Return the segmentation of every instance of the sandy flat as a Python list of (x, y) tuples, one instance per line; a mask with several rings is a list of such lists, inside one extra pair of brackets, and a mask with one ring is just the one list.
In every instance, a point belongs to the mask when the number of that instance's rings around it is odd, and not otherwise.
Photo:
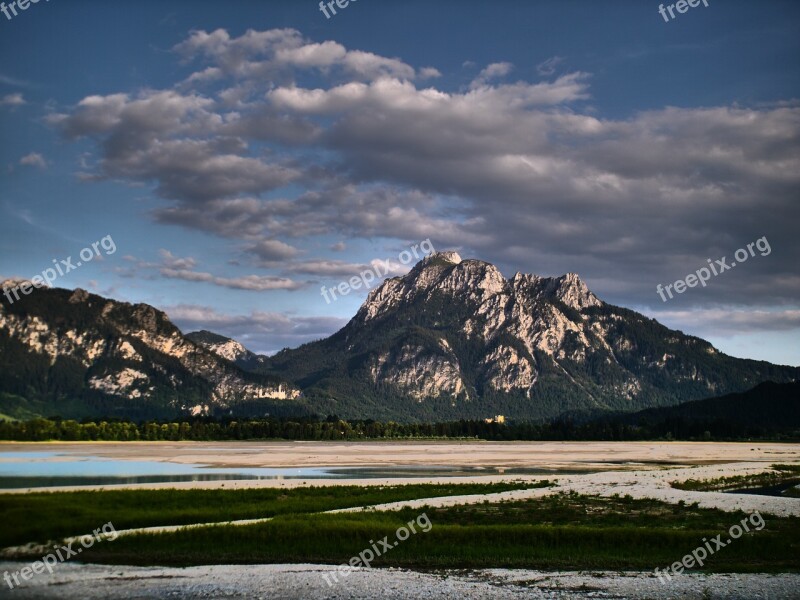
[(155, 460), (186, 464), (202, 464), (215, 467), (352, 467), (447, 466), (570, 469), (616, 469), (624, 467), (624, 463), (638, 463), (642, 466), (657, 464), (691, 465), (729, 462), (800, 461), (800, 444), (688, 442), (444, 442), (219, 442), (27, 443), (0, 443), (0, 452), (28, 452), (33, 451), (66, 452), (124, 460)]
[[(328, 586), (322, 576), (331, 573), (334, 567), (327, 565), (229, 565), (184, 568), (148, 568), (69, 564), (61, 564), (53, 575), (43, 574), (7, 594), (20, 599), (75, 599), (100, 600), (169, 598), (182, 599), (230, 598), (234, 599), (333, 600), (383, 600), (456, 598), (460, 600), (571, 599), (602, 598), (607, 600), (624, 599), (690, 599), (771, 600), (796, 598), (800, 583), (800, 575), (794, 574), (685, 574), (664, 585), (649, 572), (620, 573), (598, 572), (551, 572), (497, 569), (462, 572), (424, 573), (395, 569), (358, 569), (336, 583)], [(0, 571), (19, 569), (16, 563), (0, 563)]]

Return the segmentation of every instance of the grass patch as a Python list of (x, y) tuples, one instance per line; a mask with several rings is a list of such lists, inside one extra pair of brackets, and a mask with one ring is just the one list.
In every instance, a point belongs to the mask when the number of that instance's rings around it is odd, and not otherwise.
[(312, 513), (350, 507), (441, 496), (484, 494), (552, 485), (547, 480), (538, 482), (508, 482), (488, 484), (414, 484), (394, 486), (343, 486), (305, 487), (288, 489), (258, 488), (235, 490), (168, 489), (148, 490), (118, 490), (0, 494), (0, 512), (3, 516), (3, 526), (0, 530), (0, 548), (32, 542), (40, 543), (88, 533), (110, 521), (117, 530), (162, 525), (177, 525), (261, 518), (294, 513)]
[(800, 465), (788, 465), (776, 464), (771, 467), (773, 471), (758, 474), (723, 477), (713, 479), (699, 480), (691, 479), (680, 482), (672, 482), (671, 487), (678, 489), (692, 491), (721, 491), (737, 489), (745, 489), (776, 486), (778, 485), (795, 483), (800, 484)]
[[(525, 501), (351, 514), (282, 515), (267, 523), (242, 527), (220, 526), (162, 534), (125, 537), (97, 545), (82, 555), (83, 560), (110, 564), (173, 565), (284, 563), (319, 563), (342, 564), (386, 535), (391, 543), (398, 528), (425, 512), (433, 526), (428, 533), (419, 532), (373, 561), (373, 566), (428, 568), (500, 568), (649, 570), (669, 565), (720, 533), (725, 537), (729, 528), (746, 517), (745, 513), (735, 513), (626, 498), (601, 498), (559, 494)], [(752, 531), (711, 556), (704, 570), (726, 572), (800, 572), (800, 518), (765, 518), (766, 526), (760, 531)]]

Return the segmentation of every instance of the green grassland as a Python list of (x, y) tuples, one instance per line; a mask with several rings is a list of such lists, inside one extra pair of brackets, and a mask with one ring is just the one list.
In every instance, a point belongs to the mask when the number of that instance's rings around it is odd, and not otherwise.
[(289, 489), (259, 488), (237, 490), (209, 489), (112, 490), (17, 494), (0, 494), (0, 513), (3, 517), (3, 525), (0, 529), (0, 548), (32, 542), (40, 543), (88, 533), (110, 521), (117, 530), (164, 525), (178, 525), (262, 518), (293, 513), (313, 513), (343, 508), (442, 496), (483, 494), (551, 485), (547, 480), (535, 483), (457, 484), (418, 484), (387, 486), (351, 486), (301, 487)]
[[(0, 495), (0, 508), (3, 512), (2, 545), (51, 540), (90, 532), (110, 520), (118, 530), (147, 526), (211, 522), (272, 516), (272, 520), (248, 526), (216, 525), (162, 533), (128, 535), (98, 543), (82, 552), (80, 559), (92, 563), (179, 566), (217, 564), (306, 563), (343, 564), (385, 536), (393, 542), (396, 530), (425, 512), (433, 527), (427, 532), (420, 531), (376, 559), (371, 566), (392, 566), (422, 569), (506, 567), (510, 568), (646, 570), (670, 565), (720, 533), (725, 539), (729, 528), (747, 518), (747, 514), (623, 497), (602, 498), (560, 493), (534, 499), (452, 506), (351, 513), (322, 513), (330, 509), (457, 494), (487, 493), (527, 487), (531, 484), (500, 484), (492, 485), (416, 485), (369, 488), (342, 486), (291, 489), (211, 490), (120, 490), (87, 492)], [(762, 515), (766, 524), (761, 531), (753, 529), (711, 556), (702, 570), (720, 572), (800, 572), (800, 518), (781, 518)]]
[[(384, 536), (394, 541), (397, 528), (425, 513), (433, 525), (429, 532), (419, 532), (373, 561), (373, 566), (391, 566), (429, 569), (507, 567), (511, 568), (648, 570), (668, 566), (721, 532), (725, 538), (730, 526), (738, 523), (748, 515), (630, 498), (602, 498), (557, 494), (548, 497), (503, 503), (489, 503), (442, 508), (404, 509), (399, 511), (327, 514), (285, 514), (265, 523), (247, 526), (217, 526), (160, 534), (127, 536), (94, 546), (83, 555), (84, 560), (101, 563), (147, 565), (180, 565), (272, 563), (320, 563), (343, 564)], [(709, 571), (764, 572), (800, 572), (800, 519), (764, 517), (767, 525), (760, 531), (753, 530), (713, 555), (703, 569)]]

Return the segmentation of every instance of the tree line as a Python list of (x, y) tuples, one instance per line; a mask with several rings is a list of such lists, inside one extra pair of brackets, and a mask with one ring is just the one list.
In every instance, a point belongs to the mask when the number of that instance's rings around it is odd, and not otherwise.
[(608, 417), (583, 422), (566, 418), (543, 423), (525, 422), (489, 423), (479, 420), (464, 420), (436, 423), (402, 423), (367, 420), (343, 420), (333, 415), (326, 418), (219, 420), (204, 418), (176, 421), (76, 420), (38, 418), (25, 421), (0, 420), (0, 440), (21, 441), (221, 441), (248, 440), (288, 440), (319, 441), (334, 440), (469, 439), (501, 441), (616, 441), (671, 440), (723, 440), (754, 439), (794, 441), (800, 439), (800, 430), (789, 430), (735, 423), (721, 419), (714, 420), (671, 418), (656, 422), (638, 423), (623, 422), (621, 418)]

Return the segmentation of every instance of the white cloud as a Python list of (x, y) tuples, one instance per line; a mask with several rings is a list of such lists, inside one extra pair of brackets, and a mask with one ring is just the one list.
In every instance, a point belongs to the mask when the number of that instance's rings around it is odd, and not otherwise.
[(539, 75), (545, 76), (549, 76), (554, 74), (558, 66), (566, 60), (562, 57), (557, 56), (553, 56), (538, 64), (536, 68)]
[(155, 271), (163, 278), (180, 280), (192, 282), (206, 283), (225, 288), (250, 291), (295, 290), (305, 287), (308, 283), (295, 281), (289, 278), (254, 274), (236, 277), (225, 277), (206, 272), (196, 270), (199, 261), (192, 257), (177, 257), (167, 250), (160, 249), (161, 262), (153, 263), (139, 260), (131, 256), (125, 257), (126, 261), (134, 264), (129, 267), (118, 267), (115, 272), (124, 277), (130, 277), (143, 276), (148, 279), (153, 277), (149, 272)]
[(370, 265), (350, 263), (341, 260), (323, 259), (318, 259), (299, 262), (291, 264), (287, 268), (290, 272), (326, 277), (338, 276), (343, 277), (348, 277), (357, 275), (361, 272), (371, 269)]
[[(213, 66), (192, 74), (186, 82), (218, 79), (222, 74), (238, 78), (259, 77), (275, 77), (290, 73), (292, 69), (304, 69), (324, 72), (335, 67), (342, 69), (347, 74), (367, 81), (383, 77), (413, 79), (416, 75), (415, 69), (399, 59), (384, 57), (368, 52), (357, 50), (348, 50), (342, 45), (331, 40), (318, 43), (305, 39), (298, 31), (291, 29), (272, 30), (259, 32), (250, 30), (238, 38), (231, 38), (227, 31), (220, 29), (212, 32), (196, 31), (185, 41), (173, 48), (187, 61), (198, 58), (204, 58), (213, 62)], [(431, 77), (434, 71), (427, 67), (424, 72), (424, 77)]]
[(18, 87), (26, 87), (30, 86), (30, 82), (23, 80), (17, 79), (0, 73), (0, 83), (11, 86)]
[(19, 93), (13, 93), (3, 96), (0, 100), (0, 106), (9, 106), (14, 107), (21, 106), (26, 104), (23, 94)]
[(438, 69), (431, 67), (426, 67), (419, 70), (419, 78), (424, 80), (425, 79), (429, 79), (441, 77), (441, 73)]
[(41, 154), (34, 152), (32, 152), (19, 159), (19, 164), (23, 166), (38, 167), (36, 168), (45, 169), (47, 166), (47, 162)]
[(512, 71), (513, 65), (508, 62), (499, 62), (497, 63), (492, 63), (482, 70), (475, 79), (471, 82), (470, 87), (473, 89), (485, 86), (492, 80), (504, 77)]

